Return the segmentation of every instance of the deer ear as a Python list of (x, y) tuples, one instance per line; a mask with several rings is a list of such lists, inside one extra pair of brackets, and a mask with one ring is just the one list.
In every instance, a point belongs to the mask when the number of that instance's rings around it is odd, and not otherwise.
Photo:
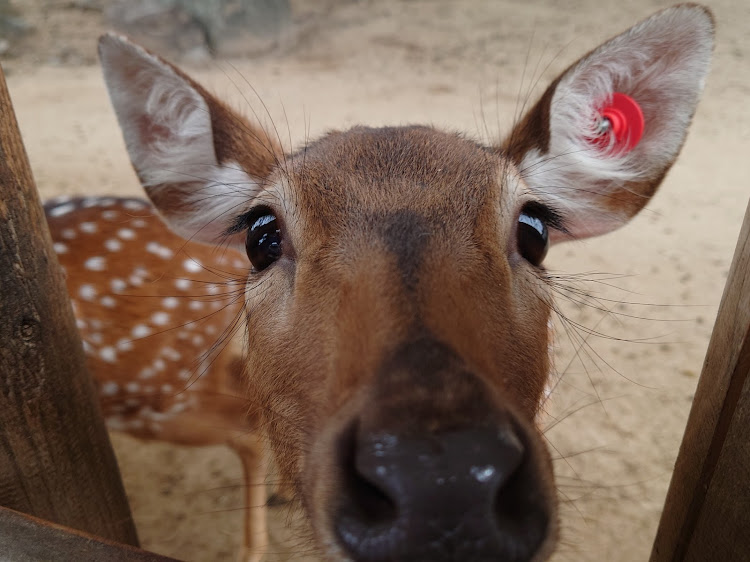
[[(562, 214), (570, 237), (581, 238), (606, 233), (624, 224), (648, 202), (676, 158), (682, 146), (709, 68), (713, 44), (713, 20), (709, 11), (701, 6), (686, 4), (661, 11), (599, 47), (574, 64), (553, 82), (537, 103), (519, 123), (502, 145), (502, 150), (516, 164), (529, 190)], [(634, 148), (605, 146), (595, 140), (602, 133), (595, 128), (600, 121), (600, 110), (612, 102), (614, 93), (626, 94), (641, 107), (645, 125), (642, 138)], [(565, 236), (558, 232), (552, 238), (561, 239)]]
[(207, 243), (217, 243), (242, 208), (257, 192), (260, 184), (271, 172), (281, 152), (265, 133), (225, 106), (173, 66), (123, 37), (108, 33), (99, 39), (99, 54), (108, 91), (120, 125), (131, 161), (149, 197), (172, 229), (183, 237)]

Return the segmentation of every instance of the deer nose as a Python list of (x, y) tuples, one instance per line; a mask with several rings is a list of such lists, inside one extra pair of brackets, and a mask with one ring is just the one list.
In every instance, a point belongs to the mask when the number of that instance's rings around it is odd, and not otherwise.
[(334, 520), (336, 535), (347, 552), (356, 561), (410, 560), (454, 561), (523, 561), (531, 559), (545, 540), (550, 521), (550, 512), (540, 494), (539, 473), (535, 470), (521, 433), (509, 426), (501, 429), (475, 429), (442, 433), (425, 439), (406, 438), (389, 434), (370, 434), (350, 439), (342, 454), (344, 482), (341, 503)]

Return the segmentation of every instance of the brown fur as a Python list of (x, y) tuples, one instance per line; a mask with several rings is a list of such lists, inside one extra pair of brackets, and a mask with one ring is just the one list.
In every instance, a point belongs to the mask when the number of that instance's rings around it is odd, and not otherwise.
[[(435, 445), (445, 433), (508, 429), (522, 446), (523, 470), (509, 473), (529, 481), (532, 499), (510, 516), (518, 544), (535, 535), (533, 547), (520, 556), (542, 561), (550, 554), (557, 536), (557, 506), (550, 458), (535, 422), (550, 367), (548, 326), (552, 305), (544, 270), (524, 259), (518, 240), (519, 214), (529, 202), (543, 208), (543, 194), (534, 193), (532, 173), (524, 177), (518, 166), (531, 148), (549, 154), (550, 105), (561, 78), (557, 78), (501, 147), (483, 147), (459, 135), (424, 127), (357, 128), (332, 132), (298, 152), (282, 158), (278, 146), (174, 68), (187, 83), (170, 84), (191, 100), (197, 91), (210, 110), (214, 149), (220, 162), (237, 161), (256, 183), (233, 217), (221, 216), (228, 226), (245, 211), (261, 206), (271, 209), (281, 233), (282, 256), (263, 272), (250, 271), (245, 288), (248, 344), (245, 368), (248, 399), (261, 414), (282, 477), (302, 501), (319, 545), (332, 560), (350, 558), (335, 522), (353, 472), (366, 473), (344, 460), (349, 448), (383, 433), (409, 442)], [(604, 233), (639, 211), (654, 192), (677, 155), (670, 152), (649, 169), (647, 180), (614, 185), (597, 197), (602, 178), (593, 171), (584, 190), (587, 214), (612, 214), (600, 227), (595, 216), (560, 216), (554, 236), (566, 235), (565, 219), (579, 221), (579, 233), (586, 234), (589, 222)], [(212, 205), (195, 199), (191, 182), (146, 187), (148, 194), (168, 219), (179, 211), (173, 225), (195, 224)], [(110, 37), (104, 39), (106, 72), (135, 99), (142, 99), (140, 91), (130, 92), (112, 60), (131, 68), (150, 67), (149, 81), (172, 76), (170, 66)], [(666, 99), (646, 79), (635, 93), (659, 141), (667, 123), (659, 112)], [(141, 115), (126, 102), (115, 104), (137, 165), (151, 166), (138, 149), (149, 148), (149, 139), (132, 132), (131, 120)], [(676, 30), (686, 45), (710, 26), (688, 6), (679, 14), (685, 28)], [(694, 60), (694, 76), (675, 87), (698, 95), (703, 68)], [(711, 39), (705, 32), (691, 48), (707, 66), (706, 47)], [(667, 62), (672, 56), (664, 27), (656, 27), (655, 36), (662, 38)], [(360, 541), (365, 559), (373, 555), (367, 537)], [(209, 131), (204, 121), (202, 142), (191, 146), (203, 151)], [(494, 504), (487, 520), (496, 522), (499, 508)], [(407, 534), (421, 553), (421, 536)], [(685, 136), (669, 137), (677, 149)], [(557, 201), (572, 196), (563, 187)], [(228, 208), (224, 199), (212, 209)], [(183, 196), (193, 209), (181, 208)], [(430, 487), (426, 509), (433, 507)], [(242, 232), (231, 240), (241, 244)], [(555, 209), (547, 209), (551, 223)]]
[[(533, 423), (549, 368), (547, 353), (548, 290), (533, 267), (518, 258), (511, 246), (513, 218), (505, 209), (515, 207), (501, 157), (470, 141), (425, 127), (373, 129), (358, 128), (342, 133), (332, 133), (293, 158), (286, 197), (298, 203), (293, 217), (287, 217), (285, 243), (294, 248), (295, 261), (283, 258), (265, 276), (263, 298), (250, 297), (248, 323), (248, 394), (265, 413), (270, 438), (284, 477), (295, 483), (321, 536), (327, 537), (326, 514), (335, 498), (335, 439), (353, 419), (369, 420), (368, 425), (399, 434), (421, 433), (482, 424), (510, 415), (533, 436), (534, 452), (545, 475), (542, 493), (554, 504), (551, 466)], [(406, 360), (400, 350), (419, 341), (438, 344), (449, 350), (454, 363), (441, 375), (423, 376), (410, 368), (398, 369)], [(284, 213), (261, 194), (258, 200), (271, 205), (280, 217)], [(477, 408), (477, 397), (482, 397), (485, 405)]]
[[(249, 408), (243, 392), (241, 352), (233, 337), (242, 313), (241, 285), (234, 285), (229, 281), (243, 278), (246, 273), (245, 256), (226, 249), (221, 250), (186, 241), (169, 231), (147, 202), (134, 199), (92, 198), (45, 204), (50, 232), (60, 252), (57, 257), (65, 272), (67, 285), (86, 351), (87, 363), (98, 387), (102, 414), (109, 427), (138, 438), (194, 446), (225, 444), (234, 449), (242, 460), (246, 479), (246, 501), (249, 508), (246, 517), (245, 557), (248, 561), (257, 559), (265, 544), (265, 497), (263, 447), (256, 433), (259, 423), (258, 413)], [(145, 248), (154, 241), (174, 254), (171, 258), (159, 257)], [(91, 257), (104, 257), (106, 269), (98, 271), (85, 267)], [(170, 315), (164, 324), (154, 324), (152, 315), (159, 310)], [(202, 266), (199, 271), (185, 271), (185, 260), (197, 260)], [(152, 367), (161, 360), (163, 367), (147, 377), (141, 375), (143, 368)], [(69, 204), (75, 208), (57, 217), (50, 210)], [(152, 333), (139, 337), (133, 334), (135, 326), (147, 326)], [(100, 352), (105, 346), (117, 350), (113, 361)], [(107, 250), (106, 241), (119, 241), (123, 247), (115, 251)], [(97, 296), (89, 298), (81, 290), (84, 285), (94, 287)], [(137, 268), (147, 272), (140, 283), (132, 279)], [(173, 298), (176, 304), (172, 309), (163, 307), (164, 298)], [(183, 290), (174, 284), (178, 280), (189, 280), (191, 285)], [(132, 240), (118, 235), (122, 228), (132, 231)], [(112, 288), (113, 279), (127, 283), (123, 289)], [(82, 223), (95, 225), (95, 233), (81, 229)], [(113, 306), (105, 306), (102, 299), (111, 299)], [(180, 355), (163, 355), (165, 348)], [(117, 347), (118, 342), (129, 342), (129, 347)], [(128, 203), (141, 205), (140, 209), (128, 208)], [(200, 310), (191, 309), (190, 304), (200, 303)], [(210, 290), (211, 284), (218, 288), (218, 294)]]

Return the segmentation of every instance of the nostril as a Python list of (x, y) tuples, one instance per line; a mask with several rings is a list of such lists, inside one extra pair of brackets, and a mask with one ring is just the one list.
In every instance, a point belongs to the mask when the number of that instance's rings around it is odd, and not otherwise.
[[(519, 454), (512, 465), (507, 465), (506, 477), (500, 482), (495, 494), (493, 508), (499, 540), (508, 560), (525, 560), (531, 557), (545, 540), (549, 526), (549, 511), (539, 486), (540, 478), (533, 453), (518, 440)], [(516, 440), (518, 433), (513, 432), (513, 436)]]
[(524, 462), (519, 462), (517, 466), (508, 474), (506, 479), (499, 486), (495, 497), (494, 506), (495, 514), (501, 527), (505, 527), (509, 524), (513, 524), (523, 515), (524, 507), (524, 501), (521, 481), (524, 479), (522, 467)]
[(356, 508), (362, 521), (373, 526), (386, 523), (391, 523), (397, 518), (397, 510), (394, 502), (385, 491), (376, 481), (371, 480), (358, 468), (354, 457), (352, 457), (344, 468), (346, 472), (345, 483), (346, 491), (352, 503)]
[[(364, 456), (358, 450), (355, 425), (343, 435), (339, 447), (342, 484), (341, 502), (336, 518), (336, 531), (342, 542), (354, 551), (369, 551), (374, 554), (377, 550), (378, 537), (387, 536), (397, 520), (398, 512), (396, 504), (388, 492), (384, 481), (379, 478), (377, 466), (372, 474), (367, 466), (363, 467), (358, 466), (358, 457)], [(365, 452), (364, 457), (371, 456)], [(362, 547), (369, 544), (368, 548)]]

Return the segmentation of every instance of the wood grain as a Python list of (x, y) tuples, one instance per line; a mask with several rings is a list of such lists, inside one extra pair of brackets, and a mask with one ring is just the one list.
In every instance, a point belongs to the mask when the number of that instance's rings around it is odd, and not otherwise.
[(92, 381), (88, 374), (61, 268), (57, 262), (3, 75), (0, 71), (0, 505), (41, 518), (124, 543), (137, 545), (137, 538), (116, 462), (98, 407)]
[(746, 213), (699, 382), (670, 485), (651, 557), (652, 562), (695, 560), (750, 560), (750, 426), (750, 205)]
[(57, 562), (98, 562), (107, 561), (130, 562), (176, 562), (174, 559), (141, 550), (133, 547), (112, 542), (72, 529), (51, 523), (5, 508), (0, 508), (0, 543), (4, 554), (12, 553), (10, 559), (14, 562), (36, 562), (46, 560), (53, 560)]

